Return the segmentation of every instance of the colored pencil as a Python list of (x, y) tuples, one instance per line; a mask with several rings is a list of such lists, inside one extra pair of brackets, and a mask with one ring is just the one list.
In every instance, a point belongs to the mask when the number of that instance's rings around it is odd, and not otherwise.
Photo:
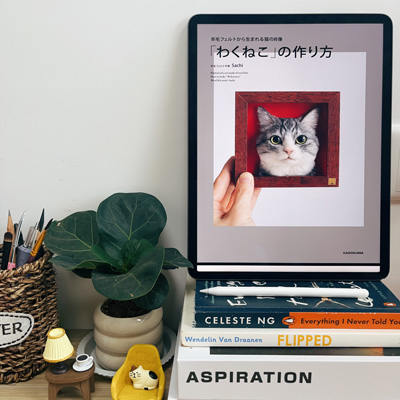
[(8, 217), (7, 228), (7, 232), (8, 232), (12, 233), (13, 237), (15, 233), (14, 228), (13, 220), (12, 219), (10, 210), (8, 210)]

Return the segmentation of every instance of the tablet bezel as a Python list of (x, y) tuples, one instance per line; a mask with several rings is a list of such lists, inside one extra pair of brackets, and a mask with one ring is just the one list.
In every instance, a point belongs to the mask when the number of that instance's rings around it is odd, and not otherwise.
[[(390, 169), (392, 68), (392, 24), (390, 18), (382, 14), (330, 14), (244, 15), (223, 15), (197, 15), (191, 18), (189, 25), (189, 49), (188, 123), (189, 133), (188, 144), (189, 148), (188, 167), (189, 172), (188, 191), (188, 257), (195, 267), (189, 271), (192, 276), (197, 279), (260, 279), (283, 280), (338, 280), (342, 279), (361, 280), (381, 280), (389, 274), (390, 242)], [(244, 271), (225, 272), (219, 271), (199, 271), (197, 259), (197, 118), (197, 27), (201, 24), (339, 24), (383, 24), (383, 39), (382, 113), (382, 120), (381, 137), (382, 141), (381, 162), (380, 253), (380, 268), (379, 272), (281, 272), (246, 272), (246, 266), (260, 265), (256, 263), (240, 263)], [(323, 263), (324, 267), (332, 267), (351, 264), (337, 264)], [(212, 263), (212, 265), (232, 265), (229, 263)], [(291, 265), (284, 262), (272, 265)], [(300, 266), (310, 264), (295, 264)]]

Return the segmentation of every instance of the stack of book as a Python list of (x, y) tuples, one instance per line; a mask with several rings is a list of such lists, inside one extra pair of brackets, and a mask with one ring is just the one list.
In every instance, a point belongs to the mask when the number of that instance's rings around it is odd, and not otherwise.
[(304, 287), (335, 288), (363, 288), (368, 290), (369, 296), (363, 299), (351, 298), (333, 298), (237, 297), (214, 296), (200, 292), (201, 290), (217, 286), (273, 286), (288, 285), (288, 283), (270, 282), (247, 282), (205, 281), (200, 280), (189, 282), (185, 295), (181, 329), (182, 346), (213, 346), (310, 347), (400, 347), (400, 302), (392, 292), (381, 282), (299, 282), (290, 284)]
[[(362, 399), (367, 400), (399, 398), (398, 379), (400, 372), (400, 301), (380, 282), (339, 283), (317, 282), (311, 285), (322, 287), (352, 286), (366, 288), (371, 295), (366, 299), (308, 298), (235, 298), (211, 296), (200, 292), (199, 290), (217, 285), (263, 285), (265, 282), (252, 282), (196, 281), (189, 277), (186, 286), (181, 325), (178, 336), (168, 400), (252, 400), (300, 398), (310, 400)], [(298, 286), (307, 286), (305, 281)]]

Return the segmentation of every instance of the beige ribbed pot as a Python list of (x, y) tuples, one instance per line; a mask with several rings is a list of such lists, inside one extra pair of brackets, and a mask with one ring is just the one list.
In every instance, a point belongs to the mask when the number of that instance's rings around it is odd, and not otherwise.
[(96, 307), (94, 314), (94, 339), (96, 343), (96, 358), (99, 364), (104, 368), (110, 370), (118, 370), (123, 363), (130, 348), (135, 344), (152, 344), (156, 346), (161, 356), (163, 349), (163, 321), (162, 323), (163, 312), (162, 307), (159, 308), (139, 317), (123, 318), (116, 318), (108, 316), (101, 311), (101, 307), (103, 302)]

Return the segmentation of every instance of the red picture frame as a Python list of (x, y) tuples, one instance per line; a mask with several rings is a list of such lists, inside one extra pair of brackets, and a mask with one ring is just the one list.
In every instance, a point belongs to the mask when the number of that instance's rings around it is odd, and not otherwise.
[[(250, 171), (255, 177), (255, 186), (260, 187), (339, 187), (339, 141), (340, 119), (340, 92), (235, 92), (235, 173), (236, 179), (243, 171)], [(261, 106), (273, 115), (280, 118), (298, 118), (317, 106), (319, 110), (318, 125), (316, 129), (320, 145), (316, 160), (316, 174), (312, 176), (290, 176), (286, 177), (268, 176), (258, 176), (259, 157), (256, 148), (256, 139), (258, 131), (257, 107)]]

